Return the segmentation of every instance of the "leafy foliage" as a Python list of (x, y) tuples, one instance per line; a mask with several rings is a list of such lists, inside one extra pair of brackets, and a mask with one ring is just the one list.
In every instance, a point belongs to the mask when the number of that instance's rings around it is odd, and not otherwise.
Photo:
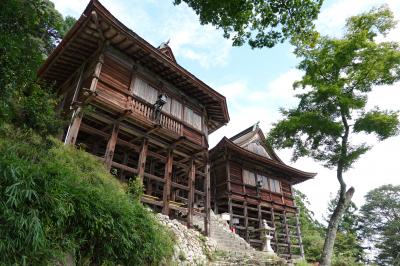
[(302, 239), (305, 255), (308, 262), (314, 262), (319, 261), (324, 240), (323, 238), (324, 230), (324, 226), (317, 221), (314, 217), (314, 213), (309, 210), (309, 202), (306, 195), (299, 191), (300, 190), (295, 190), (295, 201), (300, 210), (299, 219), (301, 227)]
[(174, 4), (178, 5), (184, 2), (190, 6), (199, 16), (201, 24), (211, 24), (216, 27), (223, 29), (225, 38), (232, 38), (234, 46), (240, 46), (246, 42), (253, 48), (271, 47), (293, 36), (307, 37), (312, 31), (314, 27), (313, 22), (317, 17), (323, 0), (280, 1), (276, 0), (271, 1), (261, 0), (213, 0), (209, 1), (195, 0), (175, 0)]
[(68, 253), (73, 254), (79, 265), (85, 264), (154, 265), (158, 265), (164, 258), (168, 258), (173, 253), (173, 241), (169, 232), (155, 220), (154, 216), (137, 201), (130, 198), (117, 180), (107, 173), (103, 165), (90, 155), (74, 148), (65, 146), (55, 140), (41, 138), (30, 130), (22, 130), (9, 126), (2, 126), (0, 130), (0, 243), (0, 253), (8, 255), (0, 257), (0, 264), (10, 265), (17, 264), (41, 265), (52, 264)]
[(379, 251), (376, 261), (379, 265), (398, 265), (400, 262), (400, 254), (399, 256), (400, 244), (400, 186), (388, 185), (384, 185), (368, 192), (365, 197), (366, 203), (361, 207), (362, 221), (362, 230), (363, 234)]
[(0, 117), (0, 121), (5, 121), (35, 129), (41, 133), (54, 133), (59, 127), (60, 123), (55, 112), (56, 99), (49, 87), (36, 85), (36, 71), (46, 57), (54, 48), (75, 20), (71, 16), (64, 21), (61, 15), (56, 11), (52, 2), (48, 0), (6, 0), (0, 2)]
[(294, 88), (302, 88), (307, 90), (297, 95), (300, 101), (296, 108), (281, 110), (284, 118), (275, 124), (268, 137), (270, 143), (274, 146), (280, 148), (293, 148), (293, 160), (307, 156), (323, 163), (325, 167), (336, 168), (337, 178), (340, 184), (339, 196), (336, 207), (329, 222), (322, 258), (322, 265), (330, 265), (331, 257), (338, 225), (341, 217), (354, 192), (354, 188), (347, 189), (343, 177), (343, 173), (354, 165), (359, 158), (371, 148), (367, 143), (357, 143), (352, 141), (360, 132), (377, 134), (379, 141), (398, 134), (400, 125), (397, 112), (376, 109), (368, 112), (365, 107), (368, 100), (368, 94), (374, 86), (385, 84), (389, 86), (400, 79), (400, 45), (395, 42), (377, 42), (376, 37), (384, 35), (394, 28), (395, 23), (392, 12), (384, 6), (347, 19), (346, 31), (343, 37), (335, 38), (314, 34), (316, 39), (296, 42), (295, 54), (303, 59), (297, 67), (305, 72), (302, 79), (294, 83)]

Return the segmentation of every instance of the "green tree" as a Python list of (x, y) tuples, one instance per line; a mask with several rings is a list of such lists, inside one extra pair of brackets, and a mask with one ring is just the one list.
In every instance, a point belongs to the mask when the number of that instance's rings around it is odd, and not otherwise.
[(361, 207), (362, 221), (362, 229), (363, 235), (380, 251), (375, 261), (380, 265), (400, 265), (400, 186), (388, 185), (384, 185), (368, 192), (365, 197), (366, 203)]
[(271, 47), (293, 36), (298, 36), (305, 37), (313, 30), (314, 26), (313, 22), (317, 17), (323, 0), (311, 0), (289, 1), (275, 0), (271, 1), (261, 0), (211, 0), (207, 1), (199, 0), (174, 0), (174, 4), (178, 5), (185, 1), (199, 16), (201, 24), (210, 24), (223, 30), (225, 38), (232, 38), (234, 46), (240, 46), (247, 42), (253, 48)]
[(302, 240), (304, 249), (305, 257), (308, 262), (315, 262), (319, 260), (321, 255), (321, 251), (323, 246), (324, 240), (323, 236), (325, 228), (322, 224), (317, 221), (314, 217), (314, 213), (310, 210), (309, 203), (307, 196), (298, 190), (295, 190), (295, 199), (296, 205), (300, 211), (299, 215), (300, 227), (301, 225)]
[(397, 112), (381, 110), (377, 107), (371, 111), (365, 108), (368, 98), (368, 94), (375, 85), (392, 84), (400, 79), (400, 51), (399, 44), (394, 42), (376, 42), (377, 37), (385, 34), (395, 27), (395, 23), (392, 12), (385, 6), (347, 19), (345, 34), (339, 38), (316, 35), (315, 42), (299, 42), (294, 53), (302, 59), (298, 67), (305, 72), (302, 79), (294, 83), (294, 88), (300, 87), (307, 90), (297, 96), (300, 100), (296, 108), (282, 110), (283, 119), (277, 122), (269, 134), (269, 143), (278, 148), (293, 148), (293, 160), (307, 156), (323, 163), (325, 167), (336, 170), (336, 176), (340, 185), (338, 202), (332, 214), (328, 227), (321, 259), (322, 265), (330, 265), (338, 226), (342, 216), (354, 193), (354, 187), (348, 189), (343, 177), (343, 173), (352, 167), (355, 161), (372, 147), (366, 143), (357, 143), (354, 139), (361, 134), (375, 134), (380, 141), (399, 133), (399, 120)]
[(56, 102), (55, 97), (50, 93), (51, 89), (40, 86), (36, 83), (36, 71), (46, 57), (54, 48), (74, 20), (71, 16), (65, 22), (59, 12), (54, 8), (54, 4), (48, 0), (5, 0), (0, 2), (0, 117), (0, 122), (11, 122), (20, 126), (27, 126), (43, 132), (53, 132), (58, 128), (56, 116), (54, 111)]

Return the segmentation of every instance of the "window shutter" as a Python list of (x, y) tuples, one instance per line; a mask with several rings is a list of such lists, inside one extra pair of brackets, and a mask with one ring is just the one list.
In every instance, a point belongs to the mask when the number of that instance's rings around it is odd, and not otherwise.
[(243, 177), (244, 183), (249, 185), (256, 186), (255, 173), (247, 170), (243, 170)]
[(268, 190), (269, 188), (268, 182), (268, 178), (266, 176), (262, 176), (262, 188)]
[(158, 91), (140, 78), (136, 78), (134, 86), (133, 93), (143, 99), (152, 104), (154, 104), (157, 99), (158, 95)]
[(167, 101), (163, 107), (162, 110), (163, 111), (166, 113), (170, 114), (171, 112), (171, 103), (172, 99), (169, 97), (167, 97)]
[(171, 115), (172, 115), (180, 119), (182, 119), (182, 104), (179, 102), (173, 99), (172, 98), (171, 105)]
[(202, 117), (198, 114), (194, 112), (193, 115), (193, 126), (197, 129), (201, 131), (202, 129)]
[(193, 110), (185, 106), (184, 113), (184, 121), (190, 125), (193, 125)]

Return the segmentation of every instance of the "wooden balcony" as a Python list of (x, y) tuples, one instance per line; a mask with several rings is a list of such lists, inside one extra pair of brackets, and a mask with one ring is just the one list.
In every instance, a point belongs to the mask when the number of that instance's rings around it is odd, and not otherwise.
[(173, 141), (183, 137), (198, 147), (207, 148), (208, 146), (206, 139), (203, 133), (171, 115), (162, 112), (158, 124), (154, 118), (154, 109), (153, 105), (125, 90), (121, 90), (106, 80), (99, 79), (95, 95), (92, 100), (92, 104), (101, 106), (101, 108), (118, 116), (119, 116), (119, 120), (125, 120), (143, 128), (145, 131), (159, 125), (162, 132), (165, 135)]

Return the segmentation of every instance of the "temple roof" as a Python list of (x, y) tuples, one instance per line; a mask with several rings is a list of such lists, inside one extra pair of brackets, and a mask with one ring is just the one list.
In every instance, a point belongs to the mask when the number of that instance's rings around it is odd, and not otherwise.
[(305, 172), (285, 164), (277, 155), (272, 148), (267, 142), (263, 133), (257, 124), (253, 125), (239, 133), (229, 139), (225, 137), (212, 149), (210, 151), (210, 157), (213, 158), (214, 156), (219, 157), (217, 154), (225, 150), (226, 149), (230, 151), (236, 156), (246, 159), (250, 162), (256, 163), (264, 166), (276, 171), (284, 173), (287, 175), (291, 184), (295, 184), (300, 183), (314, 177), (316, 173)]
[(59, 87), (89, 58), (97, 51), (99, 50), (102, 44), (106, 43), (121, 51), (134, 61), (146, 67), (154, 72), (163, 79), (171, 83), (188, 95), (196, 99), (205, 106), (208, 117), (208, 125), (210, 133), (229, 122), (229, 116), (225, 97), (214, 90), (177, 63), (171, 49), (167, 44), (157, 49), (123, 24), (116, 18), (97, 0), (91, 0), (87, 6), (83, 13), (61, 42), (47, 59), (39, 70), (38, 75), (41, 80), (47, 81), (55, 84), (55, 88)]

